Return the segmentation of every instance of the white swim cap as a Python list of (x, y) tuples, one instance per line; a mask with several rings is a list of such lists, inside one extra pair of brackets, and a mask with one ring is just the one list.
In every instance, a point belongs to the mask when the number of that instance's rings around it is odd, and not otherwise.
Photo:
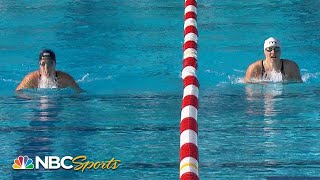
[(267, 39), (266, 39), (264, 43), (264, 49), (266, 49), (266, 48), (275, 46), (276, 47), (280, 47), (281, 49), (281, 46), (280, 41), (272, 37), (271, 37)]

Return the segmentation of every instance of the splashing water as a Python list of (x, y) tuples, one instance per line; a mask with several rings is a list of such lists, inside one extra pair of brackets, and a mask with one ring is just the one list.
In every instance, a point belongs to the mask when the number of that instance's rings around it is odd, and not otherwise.
[(41, 77), (40, 81), (39, 79), (39, 83), (38, 87), (41, 88), (58, 88), (58, 84), (56, 78), (54, 77), (48, 77), (50, 78), (45, 77)]
[(278, 82), (283, 82), (283, 76), (281, 72), (277, 72), (274, 70), (273, 69), (270, 73), (266, 74), (266, 73), (264, 74), (262, 79), (263, 81)]

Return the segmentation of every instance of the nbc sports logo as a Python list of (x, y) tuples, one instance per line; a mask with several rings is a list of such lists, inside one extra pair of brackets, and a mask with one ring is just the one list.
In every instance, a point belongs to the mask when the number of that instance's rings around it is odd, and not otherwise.
[[(23, 170), (27, 169), (30, 170), (34, 169), (36, 170), (40, 169), (40, 165), (41, 166), (45, 169), (53, 170), (62, 168), (66, 170), (70, 170), (70, 169), (74, 168), (75, 171), (79, 171), (83, 172), (88, 169), (106, 169), (106, 170), (110, 169), (114, 170), (117, 169), (121, 160), (116, 160), (113, 156), (110, 160), (106, 161), (86, 161), (87, 157), (82, 155), (82, 156), (73, 157), (69, 156), (65, 156), (61, 158), (57, 156), (45, 156), (42, 160), (39, 156), (35, 156), (35, 161), (34, 161), (30, 158), (27, 156), (20, 156), (14, 160), (14, 164), (12, 166), (13, 169), (19, 170)], [(70, 161), (70, 163), (66, 164), (65, 161)]]
[(27, 156), (20, 156), (14, 160), (14, 164), (12, 166), (13, 169), (18, 169), (16, 170), (23, 169), (34, 169), (34, 167), (33, 160)]

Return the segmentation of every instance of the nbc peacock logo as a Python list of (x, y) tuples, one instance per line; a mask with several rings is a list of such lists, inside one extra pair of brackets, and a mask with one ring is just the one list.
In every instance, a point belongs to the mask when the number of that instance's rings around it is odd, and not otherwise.
[(20, 156), (14, 160), (14, 164), (12, 166), (13, 169), (19, 170), (30, 169), (28, 170), (34, 169), (34, 167), (33, 160), (27, 156)]

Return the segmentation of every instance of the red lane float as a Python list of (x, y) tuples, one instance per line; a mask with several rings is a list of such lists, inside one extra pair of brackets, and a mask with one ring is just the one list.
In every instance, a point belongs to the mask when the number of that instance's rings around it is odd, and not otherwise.
[(196, 75), (197, 63), (197, 43), (198, 39), (197, 20), (197, 0), (185, 0), (184, 25), (184, 34), (183, 57), (183, 68), (182, 73), (183, 85), (184, 89), (183, 94), (181, 115), (180, 128), (180, 180), (199, 180), (198, 167), (198, 146), (197, 142), (198, 130), (197, 116), (198, 110), (198, 103), (199, 83)]

